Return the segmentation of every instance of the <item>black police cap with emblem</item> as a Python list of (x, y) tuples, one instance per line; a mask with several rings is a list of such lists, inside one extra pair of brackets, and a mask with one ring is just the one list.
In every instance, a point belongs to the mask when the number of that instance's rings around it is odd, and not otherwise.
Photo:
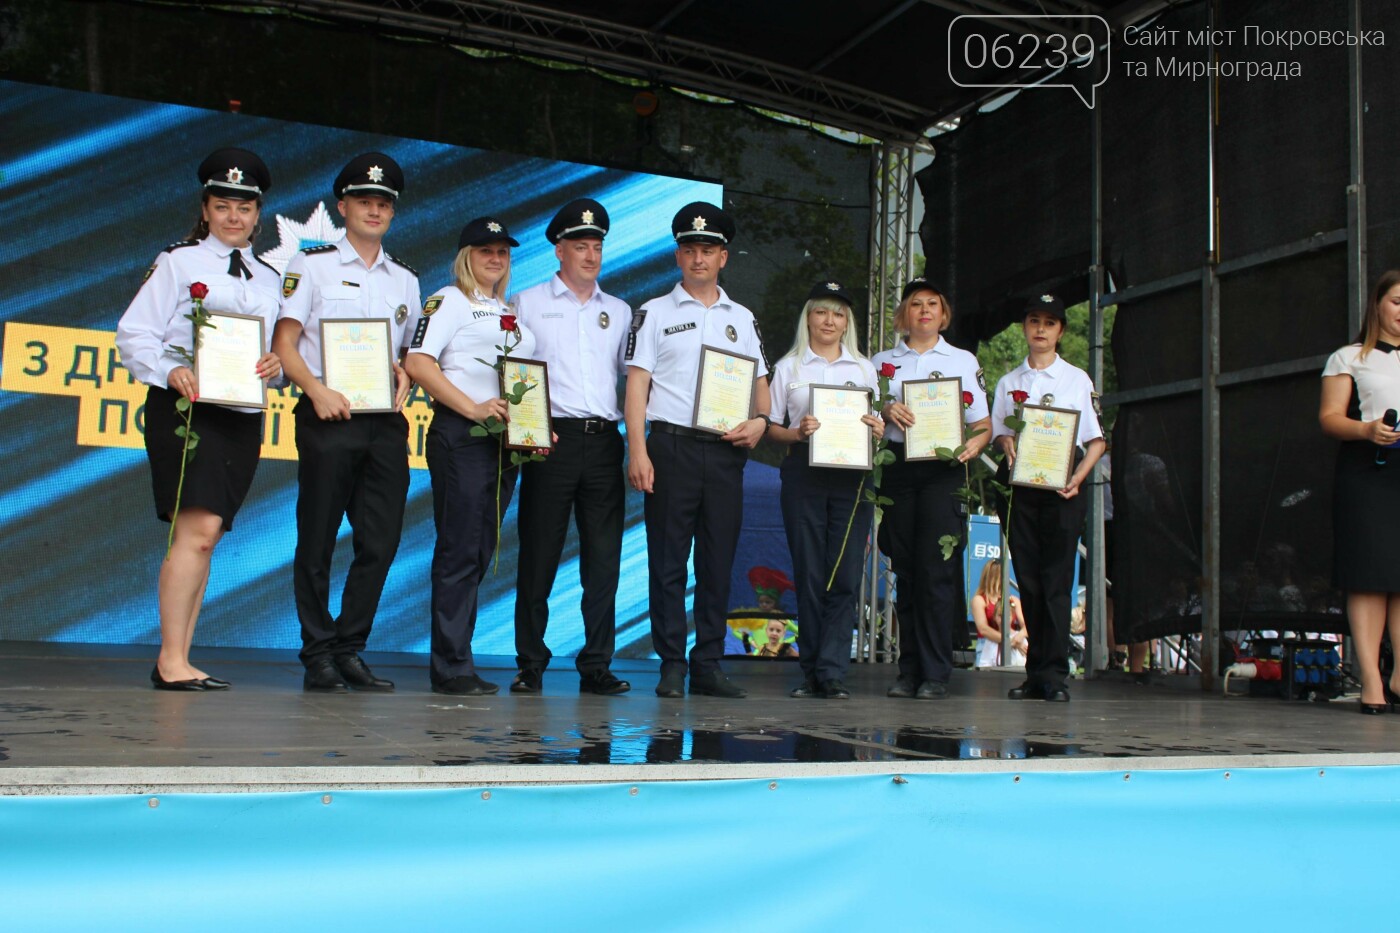
[(379, 196), (395, 200), (404, 190), (404, 173), (396, 161), (386, 154), (374, 151), (356, 156), (342, 170), (336, 178), (333, 187), (334, 196), (338, 200), (355, 195)]
[(853, 306), (853, 300), (843, 285), (832, 279), (825, 279), (815, 284), (811, 289), (807, 297), (808, 302), (824, 298), (835, 298), (839, 299), (849, 306)]
[(918, 276), (910, 280), (903, 288), (901, 295), (901, 302), (908, 299), (914, 293), (921, 290), (929, 290), (941, 296), (945, 294), (943, 289), (922, 276)]
[(713, 204), (697, 201), (686, 205), (673, 217), (672, 230), (676, 244), (705, 243), (727, 245), (732, 241), (736, 233), (736, 226), (728, 214)]
[(1065, 309), (1062, 301), (1053, 294), (1046, 293), (1028, 298), (1025, 306), (1023, 317), (1033, 312), (1039, 312), (1049, 314), (1062, 322), (1066, 321)]
[(197, 171), (198, 177), (205, 190), (214, 196), (234, 200), (254, 200), (271, 188), (271, 177), (267, 165), (255, 154), (242, 148), (223, 148), (212, 153), (202, 161)]
[(461, 231), (458, 242), (458, 250), (471, 246), (477, 246), (497, 242), (504, 242), (513, 247), (519, 247), (518, 241), (511, 237), (505, 224), (490, 216), (472, 219)]
[(545, 232), (546, 238), (551, 244), (556, 244), (562, 239), (596, 238), (601, 239), (607, 235), (610, 223), (609, 216), (606, 210), (598, 201), (588, 198), (579, 198), (561, 208), (548, 225)]

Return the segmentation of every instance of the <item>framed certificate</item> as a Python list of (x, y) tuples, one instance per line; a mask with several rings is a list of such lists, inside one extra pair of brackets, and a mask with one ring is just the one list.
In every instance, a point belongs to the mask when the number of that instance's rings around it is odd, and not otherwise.
[(937, 449), (955, 450), (964, 443), (964, 409), (962, 403), (962, 386), (960, 377), (909, 380), (901, 384), (902, 403), (911, 410), (916, 422), (905, 430), (905, 461), (938, 459)]
[(866, 470), (873, 469), (873, 436), (871, 426), (861, 421), (862, 416), (870, 414), (872, 410), (871, 390), (850, 386), (812, 385), (810, 391), (808, 413), (820, 421), (820, 427), (809, 439), (809, 465), (814, 466)]
[(320, 326), (323, 384), (347, 397), (352, 412), (372, 413), (393, 411), (395, 383), (391, 321), (386, 318), (356, 319), (321, 319)]
[(727, 433), (739, 424), (753, 417), (755, 410), (755, 386), (758, 364), (756, 359), (707, 346), (702, 346), (692, 423), (695, 429), (721, 435)]
[(265, 321), (257, 316), (220, 312), (208, 312), (210, 327), (201, 329), (195, 352), (194, 368), (199, 388), (198, 402), (249, 408), (267, 408), (265, 384), (256, 372), (257, 363), (265, 351)]
[(527, 359), (504, 358), (501, 370), (502, 395), (506, 396), (522, 383), (529, 387), (522, 396), (518, 405), (508, 403), (508, 417), (504, 439), (504, 447), (514, 450), (533, 450), (553, 447), (551, 411), (546, 362)]
[(1023, 408), (1021, 417), (1026, 426), (1019, 434), (1016, 441), (1016, 455), (1010, 479), (1012, 485), (1043, 489), (1062, 489), (1067, 484), (1073, 469), (1077, 444), (1080, 411), (1026, 404)]

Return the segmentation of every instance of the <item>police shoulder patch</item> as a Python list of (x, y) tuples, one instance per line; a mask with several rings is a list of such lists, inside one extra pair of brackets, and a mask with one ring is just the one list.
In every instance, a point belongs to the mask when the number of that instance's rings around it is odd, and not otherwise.
[(200, 241), (196, 240), (182, 240), (169, 245), (162, 251), (168, 253), (174, 250), (198, 245)]
[(143, 284), (150, 279), (157, 267), (157, 263), (153, 263), (146, 271), (143, 276), (142, 281)]
[(290, 298), (298, 286), (302, 275), (295, 273), (286, 273), (283, 279), (282, 288), (282, 294), (284, 298)]
[(337, 248), (336, 244), (330, 243), (305, 247), (299, 251), (307, 255), (321, 254), (335, 251)]
[(423, 309), (423, 318), (429, 317), (435, 313), (440, 307), (445, 296), (439, 295), (435, 295), (428, 298), (425, 302)]
[(976, 373), (976, 380), (979, 387), (985, 395), (987, 390), (985, 377), (983, 368), (979, 367)]
[(418, 275), (417, 271), (410, 265), (401, 259), (391, 255), (386, 254), (386, 258), (390, 261), (400, 266), (408, 271), (416, 278)]

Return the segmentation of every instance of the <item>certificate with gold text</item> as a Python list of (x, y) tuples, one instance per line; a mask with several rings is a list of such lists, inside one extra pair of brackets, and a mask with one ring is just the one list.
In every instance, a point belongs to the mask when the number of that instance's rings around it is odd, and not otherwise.
[[(527, 359), (504, 358), (501, 370), (502, 395), (508, 399), (508, 416), (504, 445), (508, 450), (533, 450), (553, 447), (551, 413), (546, 362)], [(526, 386), (519, 404), (509, 404), (509, 396), (522, 386)]]
[(692, 425), (695, 429), (722, 435), (754, 416), (755, 386), (758, 364), (755, 358), (732, 353), (708, 346), (702, 346)]
[(914, 424), (905, 430), (905, 461), (938, 459), (937, 449), (942, 448), (952, 452), (964, 443), (964, 411), (960, 377), (905, 381), (902, 385), (902, 402), (914, 415)]
[(1016, 441), (1016, 454), (1010, 481), (1014, 485), (1043, 489), (1063, 489), (1067, 484), (1074, 466), (1080, 415), (1080, 411), (1032, 405), (1023, 406), (1021, 417), (1025, 424)]
[(257, 362), (263, 356), (265, 345), (265, 324), (262, 317), (224, 312), (208, 312), (211, 328), (201, 328), (195, 355), (194, 369), (199, 385), (199, 402), (247, 408), (267, 408), (265, 384), (256, 371)]
[(873, 433), (870, 425), (862, 421), (862, 417), (871, 413), (872, 403), (870, 390), (850, 386), (812, 385), (807, 413), (818, 420), (820, 426), (809, 439), (809, 465), (814, 466), (866, 470), (873, 469)]
[(352, 412), (372, 413), (393, 411), (395, 380), (393, 358), (392, 330), (388, 318), (366, 319), (324, 319), (320, 321), (323, 383), (346, 397)]

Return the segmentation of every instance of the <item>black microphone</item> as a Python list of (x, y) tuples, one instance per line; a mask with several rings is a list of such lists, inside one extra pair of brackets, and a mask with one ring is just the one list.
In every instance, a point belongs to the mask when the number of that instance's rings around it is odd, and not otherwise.
[[(1396, 429), (1398, 418), (1396, 409), (1387, 409), (1382, 416), (1382, 421), (1384, 425), (1392, 430)], [(1388, 447), (1378, 447), (1375, 457), (1375, 465), (1386, 465), (1388, 458)]]

